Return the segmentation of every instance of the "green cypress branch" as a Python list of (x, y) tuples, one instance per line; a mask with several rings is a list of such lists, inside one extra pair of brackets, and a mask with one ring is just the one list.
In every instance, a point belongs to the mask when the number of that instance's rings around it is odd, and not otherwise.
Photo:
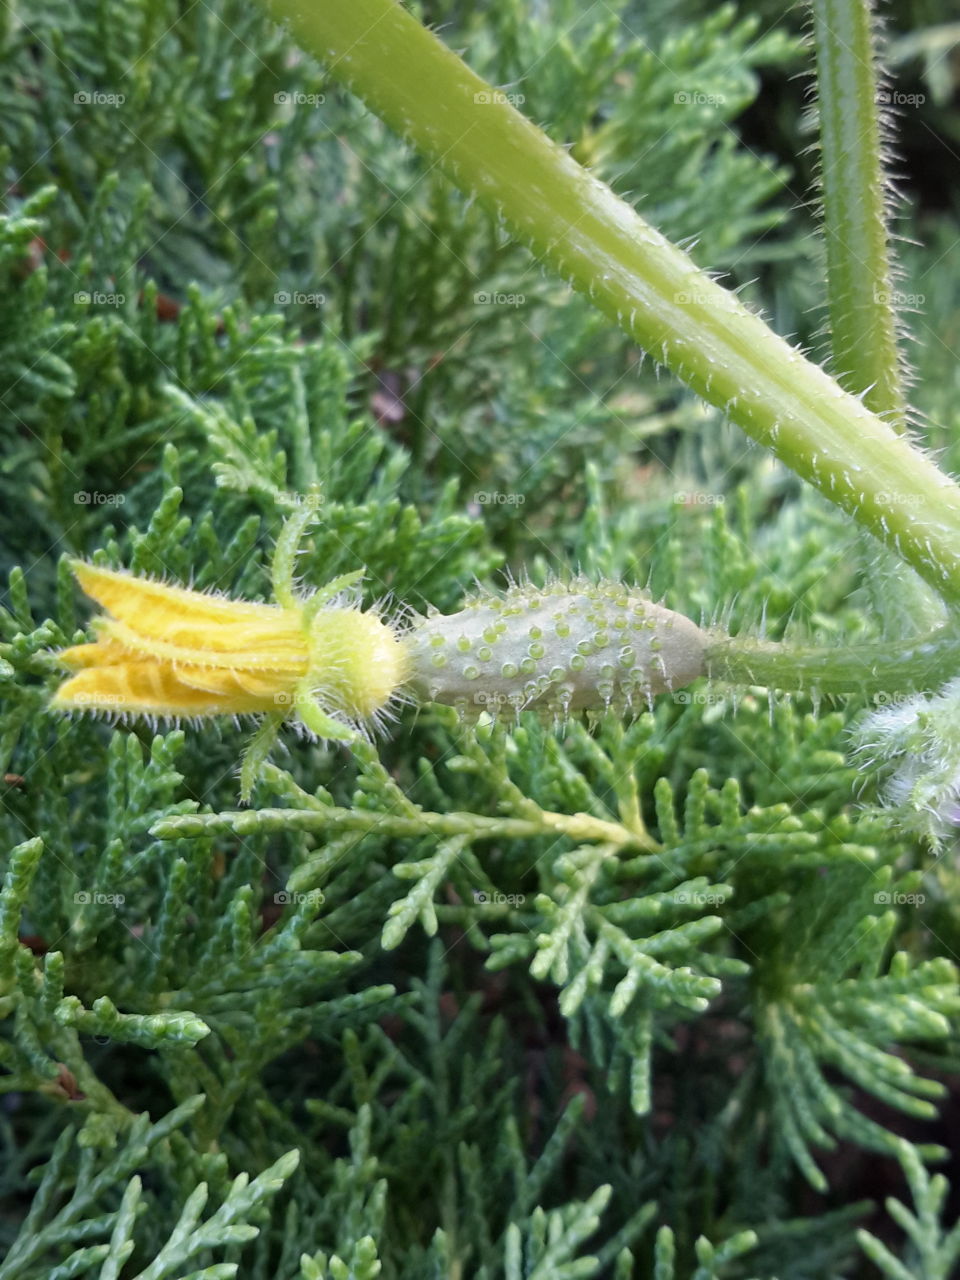
[(931, 1176), (923, 1166), (914, 1148), (907, 1143), (900, 1143), (897, 1153), (913, 1197), (915, 1212), (911, 1213), (901, 1202), (891, 1197), (885, 1201), (887, 1210), (911, 1241), (907, 1266), (896, 1258), (887, 1246), (871, 1233), (862, 1229), (857, 1232), (857, 1238), (863, 1251), (888, 1280), (949, 1280), (960, 1257), (960, 1221), (945, 1234), (939, 1221), (949, 1188), (948, 1180), (941, 1174)]

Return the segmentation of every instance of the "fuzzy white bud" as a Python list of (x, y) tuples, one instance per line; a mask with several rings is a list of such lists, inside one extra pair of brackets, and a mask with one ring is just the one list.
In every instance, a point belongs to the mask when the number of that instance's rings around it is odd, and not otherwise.
[(862, 765), (878, 768), (883, 775), (880, 797), (887, 806), (898, 810), (902, 829), (924, 836), (936, 850), (960, 827), (960, 678), (955, 678), (934, 694), (917, 694), (899, 699), (865, 715), (853, 729), (854, 757)]

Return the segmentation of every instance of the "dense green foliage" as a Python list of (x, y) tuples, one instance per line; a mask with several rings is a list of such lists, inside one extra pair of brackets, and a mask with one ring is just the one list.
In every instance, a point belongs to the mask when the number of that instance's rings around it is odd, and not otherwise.
[[(0, 985), (3, 1172), (0, 1280), (439, 1277), (805, 1277), (887, 1275), (947, 1280), (958, 1252), (942, 1182), (922, 1165), (943, 1156), (935, 1121), (957, 1066), (958, 871), (893, 819), (848, 753), (848, 729), (864, 707), (699, 684), (632, 720), (463, 722), (445, 708), (408, 710), (388, 737), (352, 751), (286, 736), (247, 811), (237, 805), (237, 770), (250, 725), (125, 727), (49, 713), (57, 647), (83, 638), (86, 619), (65, 560), (76, 554), (248, 599), (267, 598), (269, 553), (289, 511), (310, 500), (321, 509), (300, 564), (306, 586), (364, 567), (366, 600), (446, 612), (504, 567), (537, 580), (576, 569), (643, 585), (696, 620), (759, 633), (852, 643), (878, 637), (852, 524), (638, 355), (638, 351), (239, 0), (199, 4), (39, 1), (25, 18), (5, 9), (0, 93), (7, 192), (0, 228), (0, 569), (9, 586), (0, 615)], [(438, 3), (414, 6), (491, 81), (524, 93), (524, 110), (712, 270), (724, 270), (781, 329), (810, 344), (826, 298), (801, 174), (740, 140), (737, 123), (761, 90), (808, 68), (808, 55), (788, 29), (699, 5)], [(957, 462), (953, 224), (939, 215), (907, 260), (903, 288), (926, 296), (921, 331), (945, 335), (917, 352), (917, 404), (948, 467)], [(784, 117), (777, 127), (798, 151), (803, 127)]]

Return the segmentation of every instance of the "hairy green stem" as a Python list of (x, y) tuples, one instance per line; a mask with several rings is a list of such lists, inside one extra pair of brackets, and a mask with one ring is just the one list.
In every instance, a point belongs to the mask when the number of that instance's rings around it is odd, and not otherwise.
[(322, 60), (375, 111), (464, 189), (495, 210), (523, 243), (621, 325), (637, 342), (750, 434), (910, 562), (927, 581), (960, 603), (960, 488), (857, 399), (777, 335), (573, 159), (481, 79), (394, 0), (260, 0), (275, 18), (287, 21), (299, 43)]
[[(873, 16), (870, 0), (811, 0), (815, 40), (819, 105), (823, 227), (826, 245), (828, 302), (832, 353), (839, 382), (850, 392), (863, 395), (864, 403), (900, 431), (905, 430), (907, 406), (903, 391), (901, 359), (898, 348), (887, 214)], [(943, 621), (939, 603), (915, 574), (888, 550), (878, 555), (877, 545), (864, 532), (861, 549), (872, 607), (887, 634), (898, 635)]]
[(888, 643), (845, 647), (803, 648), (781, 643), (760, 642), (743, 637), (718, 637), (706, 650), (705, 661), (708, 676), (733, 683), (762, 686), (789, 691), (815, 691), (825, 694), (894, 694), (937, 687), (960, 672), (960, 638), (955, 629), (944, 627), (901, 647), (892, 648)]
[(839, 383), (902, 430), (906, 408), (901, 382), (887, 225), (872, 15), (869, 0), (812, 0), (818, 82), (824, 231), (826, 242), (831, 343)]

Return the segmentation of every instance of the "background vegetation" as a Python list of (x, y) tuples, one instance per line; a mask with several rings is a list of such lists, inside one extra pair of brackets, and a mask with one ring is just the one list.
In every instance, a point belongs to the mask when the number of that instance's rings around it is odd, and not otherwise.
[[(77, 554), (248, 598), (266, 598), (269, 553), (286, 513), (316, 484), (324, 501), (302, 568), (307, 585), (365, 565), (367, 598), (451, 612), (478, 578), (581, 570), (648, 585), (672, 607), (736, 630), (855, 643), (879, 635), (852, 524), (652, 364), (245, 4), (41, 0), (1, 16), (5, 197), (0, 233), (0, 568), (9, 585), (0, 619), (0, 856), (6, 876), (0, 920), (4, 1280), (106, 1277), (685, 1277), (950, 1276), (960, 1242), (940, 1235), (959, 1210), (922, 1166), (956, 1147), (958, 878), (951, 845), (938, 861), (874, 802), (876, 785), (849, 759), (847, 729), (864, 707), (705, 686), (664, 699), (631, 725), (465, 725), (435, 708), (412, 713), (375, 749), (320, 748), (293, 737), (246, 815), (237, 816), (237, 763), (249, 729), (228, 724), (163, 732), (53, 716), (44, 705), (57, 676), (49, 655), (87, 621), (64, 560)], [(482, 75), (525, 96), (522, 110), (770, 315), (776, 330), (821, 353), (825, 294), (803, 81), (812, 68), (800, 17), (773, 5), (453, 3), (414, 5)], [(939, 5), (889, 7), (894, 83), (919, 100), (901, 113), (902, 267), (915, 403), (927, 441), (952, 473), (958, 458), (957, 49), (945, 43)], [(555, 814), (601, 819), (585, 838), (556, 834)]]

